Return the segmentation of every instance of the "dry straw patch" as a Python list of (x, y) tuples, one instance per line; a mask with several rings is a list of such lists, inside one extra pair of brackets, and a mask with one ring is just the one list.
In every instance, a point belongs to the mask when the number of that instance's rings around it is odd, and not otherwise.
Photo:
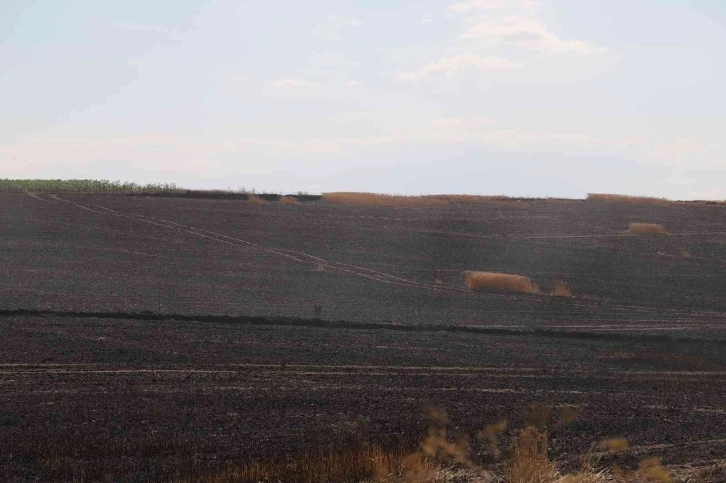
[(660, 224), (650, 223), (630, 223), (629, 228), (630, 233), (637, 234), (663, 234), (667, 236), (668, 232), (664, 226)]
[(280, 202), (284, 205), (298, 205), (299, 201), (295, 198), (291, 196), (285, 196), (280, 199)]
[[(258, 461), (239, 466), (232, 465), (212, 476), (196, 480), (178, 480), (182, 482), (198, 481), (207, 483), (256, 482), (347, 482), (374, 483), (441, 483), (466, 482), (489, 483), (499, 482), (508, 483), (673, 483), (672, 474), (662, 466), (658, 458), (644, 458), (636, 470), (627, 471), (615, 466), (610, 470), (595, 470), (594, 454), (588, 454), (583, 460), (581, 470), (565, 475), (549, 457), (548, 433), (531, 426), (515, 432), (499, 475), (476, 465), (470, 458), (469, 440), (460, 437), (455, 441), (447, 434), (443, 420), (432, 427), (416, 452), (386, 451), (376, 446), (364, 446), (344, 451), (313, 454), (296, 458)], [(497, 437), (506, 431), (506, 421), (489, 426), (479, 435), (496, 443)], [(614, 452), (627, 451), (627, 440), (616, 438), (601, 444), (601, 448)]]
[(572, 293), (565, 284), (561, 283), (557, 283), (555, 289), (553, 293), (553, 295), (560, 297), (573, 297)]
[(419, 206), (442, 207), (449, 206), (449, 201), (431, 197), (392, 195), (357, 192), (333, 192), (323, 194), (323, 200), (327, 202), (333, 203), (355, 205), (380, 206)]
[(248, 197), (248, 201), (252, 203), (259, 204), (263, 204), (267, 201), (263, 198), (254, 194), (249, 194)]
[(464, 274), (464, 282), (469, 290), (478, 292), (495, 293), (507, 293), (530, 294), (538, 293), (537, 286), (527, 277), (519, 275), (493, 272), (471, 271), (466, 271)]
[(666, 205), (674, 202), (665, 198), (641, 196), (636, 196), (617, 194), (607, 194), (589, 193), (587, 196), (587, 200), (618, 203), (640, 203), (660, 205)]

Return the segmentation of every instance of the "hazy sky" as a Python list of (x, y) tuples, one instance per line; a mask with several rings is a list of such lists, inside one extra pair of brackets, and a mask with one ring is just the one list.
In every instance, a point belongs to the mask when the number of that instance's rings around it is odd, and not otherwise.
[(142, 182), (175, 182), (191, 187), (299, 191), (355, 190), (400, 193), (466, 193), (580, 197), (589, 192), (618, 192), (672, 197), (726, 199), (726, 3), (722, 0), (548, 0), (285, 1), (177, 0), (172, 1), (0, 0), (0, 177), (108, 178)]

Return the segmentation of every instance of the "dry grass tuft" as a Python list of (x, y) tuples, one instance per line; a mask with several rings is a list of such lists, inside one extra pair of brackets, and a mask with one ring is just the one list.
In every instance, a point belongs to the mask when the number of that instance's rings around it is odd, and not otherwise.
[(681, 252), (681, 256), (685, 258), (692, 258), (692, 256), (690, 252), (686, 250), (682, 250)]
[(587, 200), (620, 203), (640, 203), (660, 205), (666, 205), (674, 202), (665, 198), (641, 196), (634, 196), (618, 194), (605, 194), (589, 193), (587, 196)]
[(664, 226), (659, 224), (651, 223), (630, 223), (629, 228), (630, 233), (637, 234), (663, 234), (667, 236), (668, 232)]
[(295, 198), (290, 196), (285, 196), (280, 199), (281, 203), (285, 205), (298, 205), (299, 201)]
[(344, 192), (323, 193), (323, 200), (327, 202), (354, 205), (383, 206), (421, 206), (440, 207), (449, 206), (449, 202), (445, 200), (432, 197), (412, 196), (390, 195), (372, 193)]
[(618, 437), (616, 438), (610, 438), (602, 441), (599, 445), (601, 449), (605, 449), (609, 451), (616, 452), (626, 451), (629, 447), (629, 441), (625, 438)]
[[(431, 414), (434, 424), (416, 452), (384, 451), (379, 446), (367, 445), (347, 450), (326, 452), (291, 458), (258, 461), (238, 466), (232, 465), (212, 476), (197, 480), (180, 480), (180, 482), (198, 481), (206, 483), (289, 482), (429, 483), (475, 482), (534, 483), (673, 483), (673, 477), (657, 458), (647, 458), (641, 461), (638, 469), (627, 471), (615, 466), (610, 470), (597, 470), (591, 454), (583, 459), (582, 467), (576, 473), (564, 474), (548, 456), (548, 433), (531, 425), (514, 433), (510, 448), (498, 474), (493, 473), (473, 463), (470, 458), (469, 442), (464, 436), (452, 441), (447, 435), (445, 427), (448, 420), (444, 412)], [(479, 438), (486, 438), (496, 445), (497, 438), (507, 430), (506, 420), (488, 426), (479, 434)], [(615, 452), (628, 450), (627, 441), (620, 437), (601, 442), (600, 447)], [(717, 467), (710, 473), (719, 474)]]
[(661, 465), (660, 458), (652, 457), (653, 458), (648, 458), (640, 462), (638, 473), (646, 477), (650, 480), (662, 483), (672, 483), (673, 480), (670, 472)]
[(464, 280), (468, 289), (476, 292), (497, 293), (507, 293), (530, 294), (538, 293), (536, 285), (527, 277), (519, 275), (492, 272), (470, 271), (464, 272)]
[(505, 462), (503, 469), (505, 481), (509, 483), (554, 483), (561, 479), (556, 467), (549, 459), (547, 454), (548, 448), (548, 439), (546, 433), (539, 432), (536, 428), (530, 426), (520, 431), (518, 436), (514, 437), (512, 455)]
[(563, 297), (573, 297), (573, 295), (571, 291), (562, 283), (557, 283), (555, 289), (553, 293), (554, 296)]
[(249, 194), (248, 197), (248, 201), (252, 203), (259, 204), (265, 204), (266, 200), (263, 198), (254, 194)]

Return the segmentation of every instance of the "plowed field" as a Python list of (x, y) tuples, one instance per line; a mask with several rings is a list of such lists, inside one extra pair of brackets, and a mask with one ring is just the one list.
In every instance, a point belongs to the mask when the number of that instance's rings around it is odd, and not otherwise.
[[(166, 481), (182, 474), (204, 474), (226, 463), (372, 441), (391, 446), (414, 446), (429, 425), (423, 408), (433, 406), (448, 411), (453, 427), (472, 436), (475, 459), (488, 462), (487, 448), (475, 436), (486, 424), (506, 419), (512, 429), (523, 426), (534, 405), (554, 408), (544, 423), (550, 428), (553, 456), (568, 465), (604, 437), (625, 436), (631, 441), (630, 459), (660, 455), (670, 467), (707, 465), (726, 456), (726, 207), (700, 204), (645, 205), (573, 201), (541, 201), (436, 207), (362, 207), (313, 202), (290, 205), (221, 200), (75, 195), (0, 195), (0, 481), (74, 480)], [(529, 275), (542, 289), (538, 296), (468, 293), (460, 276), (467, 269)], [(629, 222), (663, 223), (670, 235), (630, 235)], [(574, 293), (573, 299), (548, 295), (560, 281)], [(560, 425), (563, 408), (577, 408), (575, 421)]]

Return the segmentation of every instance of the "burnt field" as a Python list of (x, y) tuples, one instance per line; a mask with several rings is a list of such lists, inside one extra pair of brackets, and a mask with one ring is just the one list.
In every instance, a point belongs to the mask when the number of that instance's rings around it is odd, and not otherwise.
[[(545, 201), (454, 204), (447, 207), (361, 207), (315, 201), (290, 205), (229, 200), (109, 196), (0, 194), (0, 477), (3, 481), (62, 480), (163, 481), (186, 475), (205, 475), (225, 464), (273, 455), (302, 453), (373, 441), (386, 446), (415, 446), (427, 429), (424, 407), (446, 409), (456, 430), (471, 436), (474, 457), (485, 462), (490, 456), (475, 434), (486, 425), (506, 418), (512, 428), (523, 427), (533, 405), (553, 410), (543, 423), (550, 427), (552, 454), (564, 464), (576, 464), (578, 456), (605, 437), (624, 436), (632, 442), (624, 465), (643, 456), (661, 456), (670, 467), (709, 465), (726, 455), (726, 350), (726, 207), (700, 204), (626, 204), (589, 201)], [(543, 292), (534, 296), (469, 293), (461, 280), (466, 269), (513, 273), (531, 277)], [(669, 235), (630, 235), (630, 222), (662, 223)], [(557, 424), (563, 408), (575, 408), (578, 416), (567, 424)], [(550, 296), (557, 282), (566, 284), (574, 298)]]

